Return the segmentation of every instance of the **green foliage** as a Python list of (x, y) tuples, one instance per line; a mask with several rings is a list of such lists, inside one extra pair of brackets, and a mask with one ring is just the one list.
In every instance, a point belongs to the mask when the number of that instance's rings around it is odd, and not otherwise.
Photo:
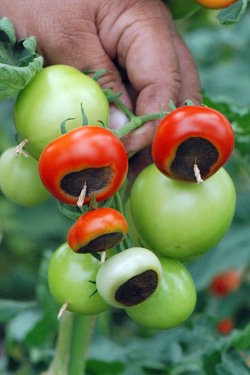
[(30, 37), (16, 42), (15, 31), (9, 19), (4, 17), (0, 21), (0, 99), (6, 99), (18, 93), (19, 90), (23, 89), (43, 66), (43, 58), (35, 52), (36, 48), (36, 41), (34, 37)]

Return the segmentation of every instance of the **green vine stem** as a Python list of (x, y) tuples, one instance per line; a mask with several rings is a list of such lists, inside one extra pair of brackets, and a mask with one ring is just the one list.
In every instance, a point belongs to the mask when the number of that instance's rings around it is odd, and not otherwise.
[(119, 139), (128, 133), (142, 126), (144, 122), (150, 121), (156, 119), (161, 119), (170, 113), (168, 112), (162, 112), (160, 113), (156, 113), (140, 116), (135, 116), (127, 123), (124, 126), (117, 130), (112, 130), (112, 131)]
[(70, 350), (70, 357), (67, 375), (84, 375), (85, 373), (87, 352), (89, 347), (90, 339), (93, 329), (94, 321), (94, 317), (92, 316), (76, 315), (75, 313), (73, 320), (73, 325), (71, 341)]
[(56, 352), (54, 357), (47, 372), (41, 375), (68, 375), (68, 367), (69, 359), (70, 345), (72, 333), (73, 323), (73, 314), (69, 312), (65, 311), (61, 319), (60, 324), (56, 347)]

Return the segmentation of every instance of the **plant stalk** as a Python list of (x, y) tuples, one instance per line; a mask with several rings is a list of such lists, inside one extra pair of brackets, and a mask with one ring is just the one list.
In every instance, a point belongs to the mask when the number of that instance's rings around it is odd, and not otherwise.
[(90, 316), (78, 315), (74, 315), (71, 341), (70, 350), (70, 356), (68, 370), (68, 375), (84, 375), (85, 373), (87, 352), (89, 347), (90, 339), (93, 329), (94, 321), (94, 317)]

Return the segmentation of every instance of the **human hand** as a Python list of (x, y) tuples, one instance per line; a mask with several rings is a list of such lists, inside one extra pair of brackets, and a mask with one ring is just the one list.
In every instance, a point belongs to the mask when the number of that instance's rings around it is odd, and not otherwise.
[[(107, 1), (97, 0), (20, 0), (14, 5), (12, 0), (2, 0), (0, 7), (0, 17), (8, 17), (14, 25), (18, 38), (34, 35), (37, 40), (37, 51), (45, 58), (45, 65), (60, 64), (72, 65), (80, 70), (97, 70), (105, 68), (109, 70), (98, 81), (103, 88), (112, 88), (116, 94), (123, 89), (123, 93), (120, 99), (132, 110), (138, 115), (160, 112), (161, 108), (168, 110), (169, 101), (173, 100), (177, 107), (182, 104), (188, 98), (198, 105), (201, 101), (199, 77), (189, 50), (175, 29), (172, 20), (170, 12), (161, 0), (111, 0)], [(146, 123), (140, 128), (123, 137), (123, 142), (129, 155), (151, 145), (159, 121), (155, 120)], [(111, 108), (110, 127), (115, 128), (121, 127), (125, 120), (124, 115), (117, 115), (117, 110)]]

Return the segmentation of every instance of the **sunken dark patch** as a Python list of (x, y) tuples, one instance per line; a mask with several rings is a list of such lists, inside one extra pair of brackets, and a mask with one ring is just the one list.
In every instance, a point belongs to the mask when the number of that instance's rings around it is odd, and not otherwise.
[(119, 232), (114, 232), (112, 233), (104, 234), (91, 241), (86, 245), (82, 247), (77, 250), (77, 253), (92, 253), (104, 251), (110, 249), (120, 243), (120, 242), (123, 238), (123, 233)]
[(171, 170), (174, 175), (178, 178), (183, 180), (192, 181), (196, 182), (196, 178), (194, 174), (194, 164), (197, 164), (201, 174), (201, 177), (204, 179), (209, 172), (212, 165), (217, 161), (218, 157), (218, 152), (216, 148), (212, 143), (205, 139), (200, 137), (191, 137), (181, 143), (177, 150), (175, 158), (171, 165)]
[(115, 296), (115, 300), (125, 306), (133, 306), (143, 302), (154, 292), (157, 286), (158, 282), (158, 276), (156, 272), (152, 270), (149, 270), (135, 276), (130, 279), (119, 288), (116, 292)]
[(85, 182), (86, 182), (87, 188), (86, 193), (86, 197), (94, 195), (100, 192), (106, 188), (109, 184), (111, 180), (112, 176), (112, 172), (111, 168), (107, 167), (103, 167), (99, 168), (92, 168), (84, 169), (78, 172), (73, 172), (66, 175), (61, 181), (61, 189), (67, 194), (73, 197), (79, 197), (82, 190)]

